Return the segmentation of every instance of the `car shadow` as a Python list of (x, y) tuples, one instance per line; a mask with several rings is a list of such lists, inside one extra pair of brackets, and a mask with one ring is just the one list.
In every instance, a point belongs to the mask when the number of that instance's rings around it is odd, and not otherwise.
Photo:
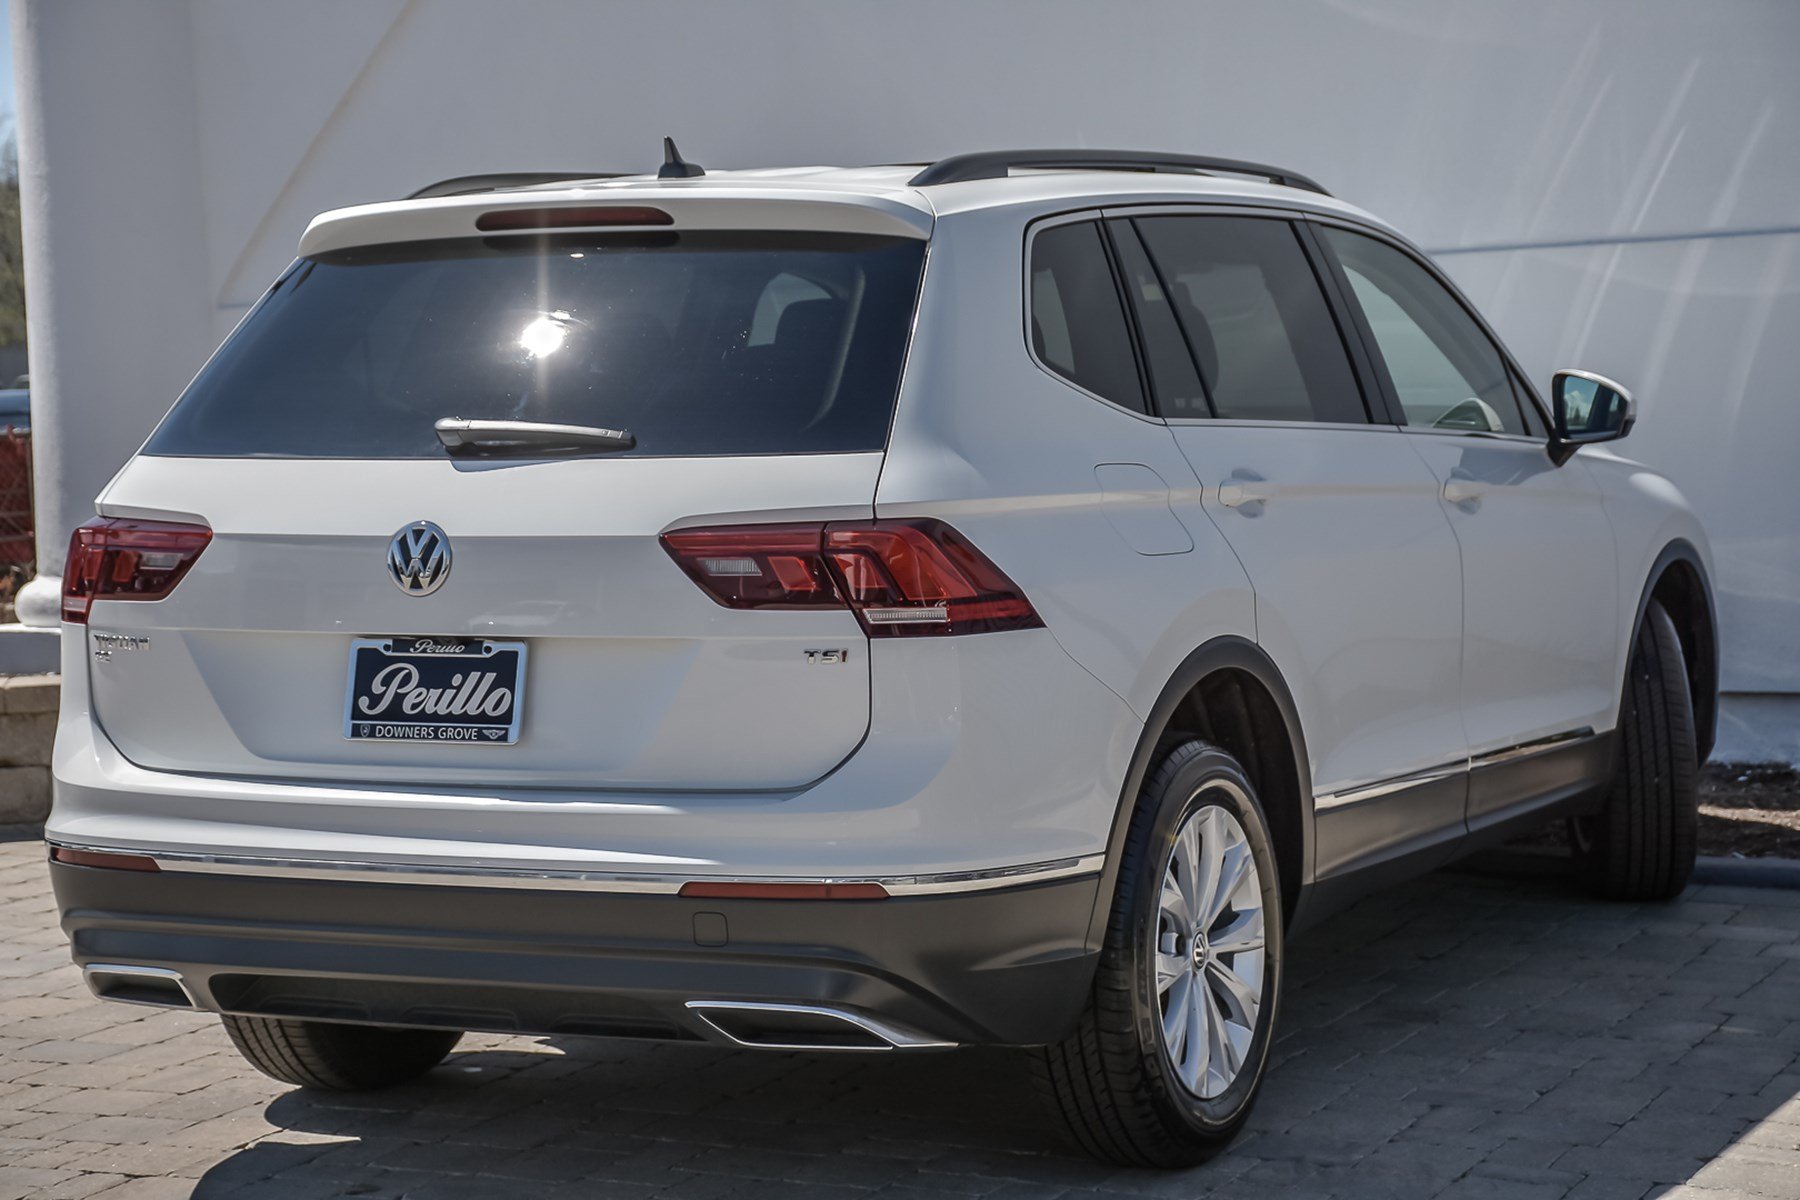
[(1270, 1077), (1244, 1135), (1211, 1163), (1182, 1174), (1126, 1170), (1089, 1161), (1057, 1136), (1023, 1052), (977, 1049), (925, 1054), (793, 1054), (587, 1040), (474, 1037), (422, 1082), (369, 1095), (281, 1094), (264, 1114), (281, 1131), (216, 1163), (199, 1180), (194, 1196), (535, 1197), (619, 1195), (837, 1197), (894, 1187), (890, 1195), (1057, 1195), (1067, 1187), (1160, 1195), (1233, 1194), (1434, 1196), (1455, 1185), (1459, 1194), (1560, 1196), (1594, 1176), (1610, 1181), (1606, 1195), (1653, 1195), (1722, 1169), (1778, 1180), (1800, 1160), (1800, 989), (1779, 987), (1800, 972), (1800, 958), (1765, 953), (1792, 940), (1800, 894), (1693, 889), (1671, 906), (1607, 905), (1585, 897), (1558, 862), (1517, 853), (1485, 857), (1372, 897), (1295, 939)]

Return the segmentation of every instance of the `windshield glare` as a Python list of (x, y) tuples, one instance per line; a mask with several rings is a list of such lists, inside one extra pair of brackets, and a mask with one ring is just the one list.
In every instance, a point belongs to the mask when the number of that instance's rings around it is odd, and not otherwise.
[(924, 243), (915, 239), (824, 233), (661, 232), (474, 239), (334, 251), (296, 263), (196, 379), (144, 449), (159, 456), (440, 457), (434, 423), (444, 417), (552, 422), (628, 430), (637, 440), (629, 456), (727, 455), (869, 451), (884, 447), (924, 256)]

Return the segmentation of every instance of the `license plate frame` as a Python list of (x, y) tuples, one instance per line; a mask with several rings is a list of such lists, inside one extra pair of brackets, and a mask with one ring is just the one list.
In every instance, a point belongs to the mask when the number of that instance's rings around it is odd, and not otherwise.
[[(359, 743), (441, 744), (497, 746), (516, 745), (521, 735), (528, 648), (524, 641), (481, 638), (417, 635), (354, 638), (349, 647), (343, 720), (343, 739)], [(437, 703), (445, 712), (404, 711), (408, 697), (419, 692), (427, 693), (419, 707)], [(499, 711), (489, 712), (499, 691), (507, 691), (507, 703)], [(472, 677), (466, 668), (485, 664), (495, 668)], [(383, 677), (394, 667), (412, 667), (410, 676), (403, 670)]]

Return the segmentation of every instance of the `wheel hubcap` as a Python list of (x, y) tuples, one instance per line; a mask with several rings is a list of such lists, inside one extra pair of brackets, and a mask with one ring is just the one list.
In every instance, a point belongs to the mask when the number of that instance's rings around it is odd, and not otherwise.
[(1216, 805), (1206, 805), (1187, 815), (1163, 869), (1159, 907), (1155, 917), (1156, 979), (1162, 1048), (1184, 1088), (1205, 1100), (1221, 1095), (1242, 1071), (1255, 1031), (1263, 993), (1266, 959), (1261, 887), (1253, 855), (1242, 826), (1231, 812)]

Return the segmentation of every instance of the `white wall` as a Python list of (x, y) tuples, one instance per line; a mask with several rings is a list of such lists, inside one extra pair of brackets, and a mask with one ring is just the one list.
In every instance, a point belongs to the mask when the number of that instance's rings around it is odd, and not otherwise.
[(1039, 144), (1150, 147), (1217, 153), (1287, 164), (1404, 227), (1466, 285), (1542, 385), (1553, 366), (1584, 365), (1627, 381), (1642, 403), (1629, 451), (1670, 472), (1699, 506), (1717, 547), (1728, 704), (1722, 754), (1800, 759), (1800, 256), (1800, 8), (1786, 0), (1351, 0), (1259, 3), (908, 0), (904, 3), (527, 0), (160, 0), (14, 0), (44, 567), (55, 571), (68, 529), (218, 340), (288, 258), (306, 219), (325, 207), (404, 194), (433, 179), (489, 169), (648, 169), (664, 132), (709, 166), (917, 160), (965, 149)]

